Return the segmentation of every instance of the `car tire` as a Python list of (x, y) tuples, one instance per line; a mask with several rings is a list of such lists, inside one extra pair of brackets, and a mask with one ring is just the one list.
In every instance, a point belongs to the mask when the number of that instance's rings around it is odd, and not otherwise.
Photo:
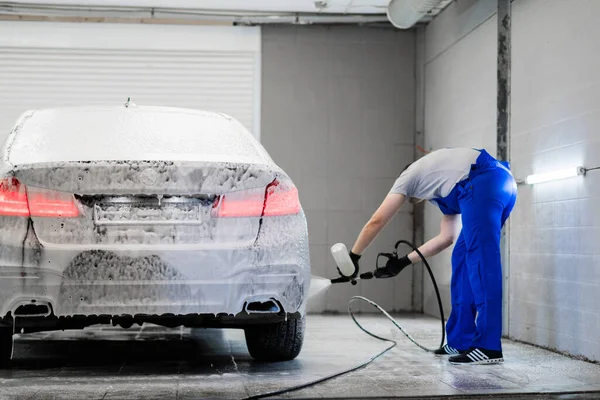
[(298, 356), (301, 350), (303, 343), (306, 324), (304, 317), (299, 319), (290, 319), (279, 323), (259, 325), (252, 326), (245, 328), (245, 334), (247, 346), (250, 354), (256, 361), (287, 361), (292, 360)]
[(12, 327), (0, 327), (0, 365), (5, 365), (9, 363), (11, 359), (13, 347), (13, 331)]

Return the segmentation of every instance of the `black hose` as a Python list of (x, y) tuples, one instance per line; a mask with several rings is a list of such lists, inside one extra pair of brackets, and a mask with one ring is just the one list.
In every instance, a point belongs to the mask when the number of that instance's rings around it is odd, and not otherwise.
[[(429, 349), (419, 344), (405, 331), (404, 331), (396, 321), (388, 315), (386, 315), (407, 337), (410, 340), (419, 347), (427, 351), (432, 352), (443, 347), (445, 340), (446, 331), (445, 330), (445, 317), (441, 298), (438, 286), (431, 268), (425, 257), (423, 255), (414, 244), (406, 240), (399, 240), (395, 246), (396, 251), (400, 244), (405, 244), (417, 253), (427, 270), (434, 288), (438, 304), (441, 326), (441, 332), (442, 332), (440, 344), (437, 349)], [(376, 307), (386, 314), (388, 314), (378, 306)]]
[[(357, 321), (354, 313), (351, 307), (352, 303), (359, 300), (364, 301), (370, 304), (380, 311), (389, 320), (413, 343), (425, 351), (432, 352), (437, 349), (430, 349), (422, 345), (412, 338), (391, 315), (376, 303), (362, 296), (353, 296), (348, 303), (348, 311), (350, 316), (355, 323), (363, 332), (376, 339), (391, 343), (388, 347), (367, 360), (355, 366), (337, 373), (314, 380), (307, 383), (283, 389), (248, 397), (247, 400), (259, 399), (283, 394), (313, 386), (318, 384), (358, 370), (364, 368), (389, 351), (398, 345), (395, 340), (374, 334), (366, 329)], [(443, 347), (445, 340), (445, 320), (442, 302), (438, 287), (431, 268), (426, 259), (414, 244), (405, 240), (401, 240), (396, 243), (395, 247), (396, 251), (400, 244), (406, 244), (418, 254), (427, 269), (437, 297), (442, 328), (442, 336), (439, 348)]]

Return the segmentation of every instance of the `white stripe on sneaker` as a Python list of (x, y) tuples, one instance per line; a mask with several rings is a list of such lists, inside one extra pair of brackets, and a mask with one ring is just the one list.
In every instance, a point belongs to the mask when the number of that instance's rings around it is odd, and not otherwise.
[(467, 356), (471, 361), (476, 362), (481, 360), (472, 352), (471, 352), (467, 354)]
[(483, 360), (485, 360), (489, 359), (489, 357), (483, 353), (483, 352), (478, 349), (474, 349), (473, 352), (474, 352), (481, 357), (482, 357)]
[(448, 354), (455, 354), (455, 350), (453, 348), (446, 344), (444, 347), (445, 352)]

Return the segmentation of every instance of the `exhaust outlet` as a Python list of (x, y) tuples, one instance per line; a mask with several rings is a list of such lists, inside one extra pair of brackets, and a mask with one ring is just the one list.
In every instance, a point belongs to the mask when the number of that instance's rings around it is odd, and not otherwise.
[(244, 309), (248, 314), (276, 314), (280, 312), (281, 308), (278, 303), (272, 299), (266, 301), (262, 301), (246, 302)]
[(30, 302), (20, 304), (14, 311), (13, 316), (21, 318), (44, 317), (49, 317), (52, 313), (52, 309), (49, 303), (45, 302), (39, 302), (35, 300), (31, 300)]

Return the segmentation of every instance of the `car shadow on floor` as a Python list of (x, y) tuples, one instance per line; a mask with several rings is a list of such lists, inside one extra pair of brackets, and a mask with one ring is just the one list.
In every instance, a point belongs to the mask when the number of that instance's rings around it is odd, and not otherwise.
[[(63, 333), (20, 335), (16, 337), (12, 363), (0, 369), (0, 378), (18, 378), (21, 372), (24, 376), (38, 375), (47, 376), (59, 373), (61, 377), (70, 375), (69, 370), (77, 375), (112, 376), (116, 374), (216, 374), (263, 371), (272, 369), (265, 363), (255, 362), (248, 353), (242, 334), (238, 333), (232, 334), (220, 329), (201, 329), (187, 330), (184, 335), (180, 329), (158, 328), (138, 334), (117, 328), (109, 332), (88, 330)], [(292, 368), (296, 360), (288, 363), (280, 363)]]

